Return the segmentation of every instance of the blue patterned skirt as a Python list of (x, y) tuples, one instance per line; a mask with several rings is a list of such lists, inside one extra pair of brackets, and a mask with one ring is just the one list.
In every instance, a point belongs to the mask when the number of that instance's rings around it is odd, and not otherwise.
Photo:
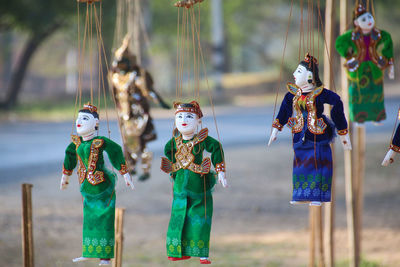
[(302, 141), (293, 144), (294, 150), (293, 177), (293, 190), (292, 201), (310, 201), (331, 202), (332, 166), (332, 153), (329, 140), (316, 142), (306, 140), (307, 141)]

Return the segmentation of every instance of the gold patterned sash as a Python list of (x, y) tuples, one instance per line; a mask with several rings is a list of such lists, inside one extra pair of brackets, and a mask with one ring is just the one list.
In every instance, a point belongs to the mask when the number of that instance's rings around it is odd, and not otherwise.
[(177, 162), (173, 163), (165, 157), (162, 157), (161, 168), (165, 173), (175, 172), (181, 169), (187, 169), (199, 174), (205, 174), (209, 173), (211, 165), (211, 161), (209, 158), (205, 158), (200, 165), (194, 163), (195, 157), (192, 152), (195, 145), (200, 143), (205, 140), (208, 135), (208, 129), (204, 128), (192, 140), (186, 143), (183, 143), (182, 136), (175, 137), (176, 149), (175, 158)]
[[(103, 139), (94, 139), (91, 145), (89, 158), (88, 163), (87, 169), (77, 152), (78, 161), (79, 165), (78, 166), (78, 171), (77, 171), (80, 183), (83, 183), (86, 178), (90, 184), (95, 185), (99, 184), (105, 181), (104, 177), (104, 173), (101, 171), (95, 171), (98, 159), (99, 153), (99, 148), (103, 145), (104, 141)], [(77, 135), (72, 135), (72, 141), (76, 146), (76, 151), (81, 143), (81, 139)]]

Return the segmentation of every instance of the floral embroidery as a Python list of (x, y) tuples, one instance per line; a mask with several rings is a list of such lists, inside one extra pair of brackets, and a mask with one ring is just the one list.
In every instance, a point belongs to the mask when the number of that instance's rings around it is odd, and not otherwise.
[(110, 246), (106, 246), (105, 248), (105, 252), (108, 254), (110, 254), (112, 251), (112, 247)]
[(100, 245), (103, 246), (103, 247), (107, 245), (107, 240), (104, 238), (103, 237), (100, 241)]

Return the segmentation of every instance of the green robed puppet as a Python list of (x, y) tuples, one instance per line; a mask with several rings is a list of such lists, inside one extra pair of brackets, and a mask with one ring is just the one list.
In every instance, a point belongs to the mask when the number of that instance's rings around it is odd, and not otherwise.
[(393, 49), (393, 43), (390, 34), (385, 31), (375, 28), (375, 24), (374, 17), (360, 4), (354, 12), (354, 24), (355, 28), (338, 37), (336, 41), (336, 48), (340, 55), (346, 58), (345, 66), (348, 70), (349, 90), (349, 100), (350, 120), (355, 122), (362, 123), (366, 121), (371, 121), (378, 122), (384, 120), (386, 116), (384, 104), (383, 81), (383, 72), (385, 68), (389, 68), (389, 78), (394, 80)]
[[(197, 130), (201, 123), (201, 119), (203, 115), (199, 105), (195, 100), (190, 103), (174, 103), (175, 113), (176, 134), (165, 146), (164, 153), (167, 158), (162, 158), (161, 169), (165, 172), (170, 174), (173, 180), (173, 200), (170, 220), (167, 234), (166, 247), (169, 260), (174, 261), (189, 259), (191, 256), (200, 257), (200, 264), (209, 264), (212, 262), (208, 259), (209, 251), (209, 244), (213, 210), (212, 190), (215, 183), (215, 175), (210, 169), (212, 162), (218, 175), (218, 179), (222, 186), (226, 188), (227, 184), (225, 177), (225, 166), (222, 147), (218, 141), (208, 135), (207, 128), (202, 129), (196, 134)], [(203, 151), (205, 150), (211, 154), (211, 158), (203, 158)]]
[(97, 136), (97, 131), (99, 119), (96, 107), (87, 103), (79, 112), (76, 122), (76, 130), (78, 135), (72, 135), (72, 141), (66, 150), (60, 189), (66, 189), (69, 183), (69, 178), (78, 163), (78, 174), (80, 185), (80, 189), (83, 199), (83, 225), (82, 248), (82, 256), (72, 260), (76, 262), (97, 258), (101, 260), (99, 265), (110, 265), (110, 259), (114, 257), (114, 232), (115, 206), (116, 196), (115, 192), (116, 174), (104, 167), (104, 162), (103, 151), (107, 152), (112, 165), (117, 169), (124, 178), (127, 185), (133, 189), (133, 183), (126, 166), (121, 147), (119, 145), (107, 138), (102, 136)]

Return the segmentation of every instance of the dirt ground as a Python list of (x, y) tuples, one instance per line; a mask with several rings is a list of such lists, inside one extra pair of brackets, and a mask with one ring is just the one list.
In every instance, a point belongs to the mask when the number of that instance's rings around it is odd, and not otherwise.
[[(286, 141), (282, 140), (268, 148), (264, 144), (241, 146), (231, 146), (225, 149), (230, 187), (226, 189), (218, 186), (214, 193), (214, 213), (210, 256), (215, 266), (307, 266), (309, 251), (308, 206), (291, 206), (289, 202), (291, 195), (291, 174), (292, 150)], [(381, 167), (380, 163), (385, 153), (388, 141), (379, 134), (368, 135), (366, 174), (364, 189), (365, 195), (363, 225), (362, 258), (370, 264), (365, 266), (399, 266), (400, 258), (400, 159), (388, 168)], [(124, 249), (124, 266), (197, 266), (198, 262), (195, 258), (185, 262), (171, 263), (166, 259), (165, 238), (170, 213), (171, 199), (171, 184), (168, 177), (159, 170), (159, 155), (155, 155), (152, 179), (143, 183), (136, 182), (136, 190), (130, 191), (120, 180), (117, 189), (117, 206), (126, 208), (124, 231), (125, 236)], [(74, 264), (70, 260), (80, 255), (82, 212), (82, 202), (75, 173), (67, 191), (59, 191), (60, 172), (54, 172), (38, 177), (32, 174), (33, 192), (35, 257), (36, 267), (97, 266), (97, 262)], [(20, 184), (11, 181), (0, 186), (0, 250), (1, 266), (21, 266), (21, 207)], [(335, 255), (337, 266), (348, 266), (348, 259), (342, 150), (340, 146), (336, 145), (337, 165), (336, 192), (337, 203), (336, 210)]]

